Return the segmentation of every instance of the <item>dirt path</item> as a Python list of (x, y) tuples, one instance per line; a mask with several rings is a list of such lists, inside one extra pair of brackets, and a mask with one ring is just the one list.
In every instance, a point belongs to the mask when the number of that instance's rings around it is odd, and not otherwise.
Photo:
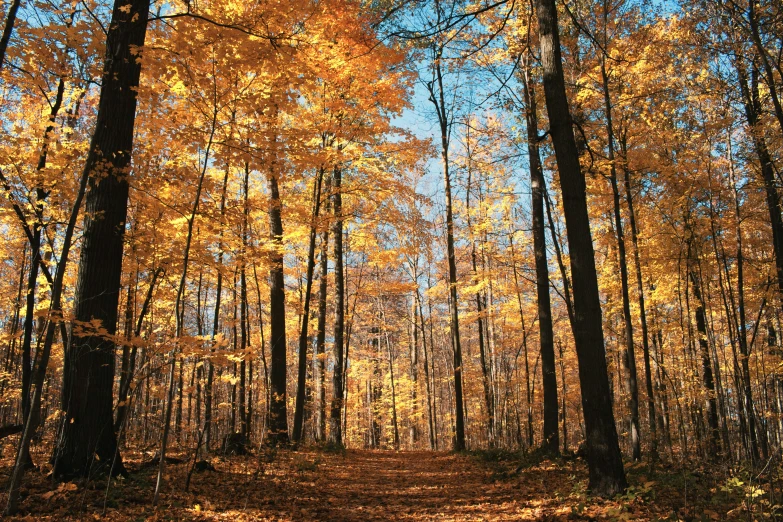
[(518, 518), (524, 501), (509, 483), (492, 482), (490, 472), (469, 459), (441, 453), (404, 452), (349, 452), (344, 466), (330, 466), (325, 470), (323, 498), (324, 502), (318, 504), (314, 514), (321, 520), (427, 520), (432, 519), (467, 520), (488, 519), (507, 520)]
[[(287, 465), (279, 461), (260, 477), (248, 482), (230, 474), (220, 473), (221, 491), (233, 490), (238, 497), (227, 503), (206, 501), (201, 508), (201, 517), (231, 520), (246, 517), (253, 519), (348, 521), (399, 520), (539, 520), (550, 518), (557, 510), (546, 502), (548, 488), (541, 480), (501, 477), (490, 468), (470, 457), (443, 453), (416, 452), (349, 451), (343, 456), (300, 453), (287, 455), (290, 460)], [(196, 479), (195, 494), (206, 498), (214, 491), (214, 476), (202, 475)], [(281, 475), (270, 470), (278, 466), (289, 471)], [(552, 496), (568, 494), (557, 490), (553, 483)]]
[[(285, 450), (272, 454), (212, 460), (218, 471), (193, 474), (190, 492), (183, 492), (189, 464), (168, 465), (165, 484), (158, 508), (150, 506), (157, 468), (139, 466), (141, 458), (128, 457), (129, 479), (115, 481), (107, 491), (105, 481), (94, 481), (87, 484), (52, 484), (44, 471), (29, 474), (29, 482), (23, 487), (20, 520), (187, 520), (239, 522), (253, 520), (288, 521), (484, 521), (585, 520), (647, 520), (656, 519), (646, 498), (604, 500), (586, 496), (586, 470), (583, 462), (542, 462), (524, 468), (519, 474), (509, 473), (516, 465), (510, 461), (496, 462), (471, 456), (446, 453), (373, 451), (350, 450), (344, 453), (327, 453), (310, 450), (295, 451)], [(642, 484), (646, 479), (637, 473), (634, 480)], [(10, 466), (3, 466), (0, 475), (10, 473)], [(661, 494), (659, 501), (670, 496)]]

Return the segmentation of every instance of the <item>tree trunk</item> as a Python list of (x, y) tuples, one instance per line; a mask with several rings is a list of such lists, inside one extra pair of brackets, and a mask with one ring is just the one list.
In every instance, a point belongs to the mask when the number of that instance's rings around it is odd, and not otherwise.
[(539, 323), (540, 350), (542, 365), (542, 375), (544, 416), (542, 449), (547, 453), (559, 454), (558, 402), (553, 330), (549, 289), (549, 278), (546, 245), (544, 217), (544, 179), (538, 144), (538, 132), (537, 107), (534, 88), (530, 83), (530, 64), (526, 60), (523, 81), (527, 129), (527, 138), (531, 184), (532, 231), (533, 235), (536, 277), (537, 307)]
[[(213, 315), (213, 327), (211, 336), (212, 350), (213, 353), (215, 349), (215, 340), (219, 332), (220, 320), (220, 314), (223, 280), (222, 268), (224, 255), (223, 248), (223, 221), (226, 209), (226, 200), (227, 186), (230, 167), (226, 165), (222, 188), (220, 206), (220, 227), (218, 245), (218, 255), (216, 288), (215, 303)], [(211, 451), (213, 415), (213, 410), (212, 406), (213, 398), (214, 364), (210, 358), (207, 376), (207, 380), (204, 392), (205, 401), (204, 414), (205, 438), (205, 445), (207, 452)]]
[[(447, 252), (449, 272), (449, 290), (450, 324), (451, 342), (453, 351), (454, 391), (455, 395), (454, 402), (455, 418), (454, 451), (462, 451), (466, 449), (462, 373), (462, 358), (459, 325), (456, 258), (455, 254), (453, 213), (451, 183), (449, 168), (449, 115), (445, 105), (445, 96), (443, 83), (441, 62), (443, 48), (439, 47), (435, 51), (433, 62), (435, 81), (429, 84), (430, 94), (430, 100), (434, 105), (438, 114), (439, 128), (441, 132), (441, 156), (446, 202)], [(434, 86), (437, 82), (437, 93)]]
[[(655, 398), (653, 390), (653, 384), (648, 329), (645, 305), (644, 284), (642, 276), (637, 228), (633, 203), (631, 180), (631, 173), (627, 166), (624, 162), (624, 181), (632, 242), (634, 249), (634, 261), (636, 277), (640, 319), (642, 332), (643, 358), (644, 362), (648, 412), (648, 422), (650, 426), (651, 448), (651, 457), (654, 461), (657, 457), (658, 436), (657, 435)], [(623, 136), (621, 146), (623, 161), (627, 160), (626, 142)]]
[(558, 30), (555, 0), (537, 0), (537, 12), (540, 30), (540, 43), (546, 101), (552, 139), (554, 145), (563, 199), (573, 277), (574, 315), (574, 329), (585, 424), (587, 458), (589, 471), (589, 487), (596, 495), (613, 496), (627, 487), (612, 408), (603, 338), (601, 312), (594, 255), (586, 201), (585, 182), (580, 167), (565, 87)]
[(321, 167), (314, 183), (313, 194), (313, 207), (311, 219), (306, 274), (306, 287), (303, 300), (303, 308), (299, 344), (299, 353), (297, 389), (292, 439), (295, 443), (301, 441), (304, 416), (305, 389), (307, 374), (307, 359), (308, 331), (310, 316), (310, 308), (315, 260), (315, 252), (317, 233), (317, 221), (319, 217), (321, 198), (321, 185), (325, 169)]
[(240, 434), (249, 440), (250, 432), (250, 422), (248, 410), (246, 374), (247, 376), (247, 367), (246, 358), (248, 354), (249, 340), (248, 321), (247, 285), (246, 274), (247, 260), (249, 205), (248, 201), (249, 195), (249, 178), (250, 170), (249, 165), (246, 161), (243, 184), (244, 199), (243, 206), (242, 237), (242, 257), (240, 261), (240, 344), (242, 352), (242, 360), (240, 366), (240, 398), (239, 402), (240, 420)]
[(270, 390), (271, 397), (269, 426), (267, 432), (268, 443), (274, 444), (286, 444), (288, 440), (286, 376), (287, 372), (286, 357), (285, 291), (283, 267), (283, 228), (281, 216), (281, 203), (278, 186), (278, 174), (273, 160), (268, 176), (270, 233), (274, 249), (271, 254), (271, 263), (269, 275), (270, 287), (270, 337), (271, 351)]
[[(89, 177), (90, 171), (85, 170), (82, 175), (80, 186), (72, 208), (68, 223), (64, 234), (60, 258), (57, 264), (57, 271), (52, 282), (50, 312), (48, 323), (39, 361), (31, 384), (34, 389), (31, 402), (30, 413), (24, 421), (24, 429), (18, 445), (17, 453), (9, 484), (9, 492), (5, 515), (12, 515), (16, 513), (19, 498), (21, 481), (27, 468), (26, 463), (29, 453), (29, 447), (33, 434), (39, 425), (39, 417), (33, 412), (40, 412), (42, 390), (47, 370), (57, 325), (63, 320), (61, 306), (61, 298), (64, 278), (77, 219), (85, 193)], [(114, 451), (110, 462), (109, 475), (114, 471), (115, 466), (119, 466), (118, 473), (125, 473), (118, 452)], [(64, 345), (67, 340), (63, 339)]]
[(775, 262), (779, 302), (783, 308), (783, 216), (781, 216), (781, 201), (776, 187), (773, 161), (762, 130), (758, 128), (761, 114), (758, 75), (753, 71), (749, 86), (747, 73), (741, 57), (737, 57), (735, 64), (737, 70), (740, 89), (742, 94), (748, 131), (751, 136), (763, 179), (772, 233), (772, 244), (775, 257)]
[[(477, 291), (475, 295), (477, 315), (477, 322), (480, 366), (482, 373), (482, 380), (487, 418), (487, 434), (490, 448), (495, 446), (494, 409), (494, 402), (492, 394), (491, 379), (487, 362), (485, 342), (485, 323), (484, 314), (485, 308), (482, 302), (481, 292)], [(478, 283), (476, 243), (473, 234), (470, 215), (471, 209), (470, 204), (472, 169), (470, 142), (470, 126), (467, 125), (467, 153), (468, 161), (466, 194), (465, 201), (467, 226), (471, 237), (471, 258), (474, 283)]]
[(107, 175), (91, 177), (87, 194), (81, 255), (74, 305), (75, 326), (65, 359), (62, 400), (62, 408), (65, 412), (62, 431), (54, 457), (54, 476), (63, 479), (90, 475), (95, 453), (103, 464), (117, 460), (112, 470), (119, 473), (125, 472), (117, 448), (112, 422), (115, 345), (110, 339), (80, 327), (90, 321), (97, 320), (110, 336), (115, 335), (122, 266), (123, 240), (128, 200), (128, 171), (130, 163), (141, 62), (137, 55), (144, 42), (148, 20), (149, 0), (132, 0), (128, 3), (118, 0), (114, 5), (107, 42), (96, 125), (85, 166), (85, 173), (103, 172)]
[(418, 335), (417, 312), (416, 300), (411, 303), (410, 310), (410, 339), (410, 368), (411, 390), (411, 400), (410, 427), (409, 431), (411, 448), (415, 447), (419, 437), (418, 422), (418, 413), (419, 409), (418, 400), (418, 355), (419, 351), (418, 346)]
[[(317, 409), (316, 436), (317, 440), (322, 442), (326, 440), (326, 389), (325, 360), (326, 356), (325, 347), (326, 321), (328, 278), (328, 256), (329, 228), (325, 226), (322, 232), (319, 259), (319, 290), (317, 320), (317, 329), (315, 353), (316, 365), (315, 371), (317, 383), (316, 395), (317, 399)], [(326, 215), (330, 210), (331, 176), (327, 176), (325, 189), (326, 199)]]
[(343, 228), (341, 182), (342, 178), (342, 172), (340, 167), (335, 167), (333, 173), (333, 209), (335, 221), (333, 225), (334, 245), (333, 255), (334, 259), (335, 303), (334, 334), (333, 354), (334, 358), (333, 385), (333, 395), (330, 416), (330, 427), (329, 438), (331, 443), (337, 446), (343, 446), (342, 423), (343, 393), (343, 363), (345, 312), (345, 296), (343, 250)]
[[(625, 340), (625, 350), (623, 356), (623, 363), (625, 368), (626, 390), (628, 394), (629, 422), (629, 428), (633, 460), (637, 461), (641, 460), (641, 446), (638, 389), (638, 380), (634, 348), (632, 315), (630, 309), (630, 297), (629, 293), (627, 260), (620, 204), (620, 200), (615, 159), (614, 133), (609, 85), (609, 78), (606, 68), (606, 58), (602, 54), (601, 70), (606, 122), (608, 150), (608, 158), (610, 165), (610, 179), (613, 197), (614, 220), (618, 251), (618, 260), (620, 271)], [(605, 20), (608, 14), (604, 12)]]

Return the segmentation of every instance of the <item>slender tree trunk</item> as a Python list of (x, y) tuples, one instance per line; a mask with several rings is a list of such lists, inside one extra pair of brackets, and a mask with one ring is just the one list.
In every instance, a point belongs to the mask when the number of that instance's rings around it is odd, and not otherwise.
[(4, 64), (7, 49), (14, 27), (17, 13), (21, 3), (21, 0), (13, 0), (7, 13), (3, 32), (0, 38), (0, 69), (1, 71)]
[[(326, 377), (325, 373), (326, 361), (325, 343), (328, 278), (328, 257), (329, 227), (324, 227), (321, 233), (321, 241), (319, 259), (319, 291), (317, 316), (316, 355), (316, 377), (318, 382), (316, 394), (317, 398), (317, 411), (316, 436), (318, 441), (326, 441)], [(330, 210), (331, 176), (327, 176), (325, 189), (326, 199), (326, 215)]]
[(738, 313), (738, 335), (740, 354), (742, 392), (748, 425), (748, 430), (751, 446), (751, 457), (754, 463), (757, 463), (760, 457), (756, 422), (749, 367), (749, 357), (744, 282), (744, 260), (741, 224), (742, 218), (740, 213), (739, 190), (737, 186), (732, 166), (730, 166), (731, 181), (734, 195), (734, 202), (736, 218), (736, 254)]
[(396, 388), (394, 378), (394, 369), (393, 360), (394, 358), (388, 332), (386, 329), (385, 312), (384, 313), (384, 332), (386, 343), (389, 363), (390, 379), (392, 397), (392, 414), (393, 436), (393, 446), (395, 450), (399, 450), (400, 444), (400, 440), (396, 401)]
[[(643, 353), (648, 412), (648, 422), (650, 427), (651, 449), (651, 456), (653, 460), (657, 459), (658, 435), (657, 437), (655, 398), (653, 390), (653, 383), (649, 342), (649, 337), (646, 313), (644, 287), (641, 269), (638, 236), (633, 200), (631, 180), (631, 173), (626, 163), (624, 163), (624, 182), (634, 256), (634, 263), (636, 276), (640, 318), (642, 333)], [(626, 142), (623, 136), (621, 146), (623, 161), (627, 160)]]
[(270, 234), (275, 248), (271, 255), (271, 263), (269, 276), (270, 286), (270, 332), (271, 354), (270, 389), (271, 398), (270, 409), (270, 418), (267, 437), (270, 444), (286, 444), (288, 440), (286, 376), (287, 372), (286, 358), (287, 354), (285, 314), (285, 292), (283, 266), (283, 228), (281, 216), (282, 205), (279, 193), (276, 160), (272, 160), (268, 177)]
[(333, 173), (333, 209), (335, 221), (333, 225), (334, 245), (334, 253), (335, 307), (333, 352), (334, 358), (333, 385), (333, 395), (330, 416), (330, 430), (329, 434), (330, 442), (337, 446), (343, 446), (342, 421), (343, 395), (343, 363), (345, 312), (345, 292), (344, 275), (342, 197), (341, 191), (342, 171), (340, 167), (335, 167)]
[(424, 371), (427, 400), (427, 407), (430, 450), (436, 450), (436, 432), (434, 426), (434, 409), (432, 397), (431, 381), (429, 365), (429, 358), (427, 347), (427, 336), (426, 327), (421, 297), (418, 285), (417, 284), (415, 297), (418, 308), (422, 339), (422, 348), (424, 360)]
[(564, 262), (560, 245), (560, 238), (553, 219), (551, 205), (545, 183), (542, 186), (543, 194), (548, 224), (557, 261), (563, 285), (563, 292), (562, 296), (566, 306), (570, 326), (573, 333), (575, 326), (573, 303), (571, 296), (571, 287), (569, 274)]
[(696, 301), (695, 315), (702, 366), (702, 381), (707, 393), (705, 403), (709, 428), (709, 456), (713, 459), (717, 457), (719, 449), (719, 436), (717, 404), (708, 340), (706, 315), (697, 273), (690, 258), (694, 255), (691, 244), (688, 244), (689, 262), (688, 273), (692, 286), (693, 294)]
[(243, 184), (244, 199), (243, 206), (242, 237), (242, 245), (240, 265), (240, 341), (242, 356), (240, 367), (239, 410), (240, 414), (240, 433), (245, 439), (249, 439), (250, 433), (250, 420), (248, 411), (247, 390), (247, 359), (249, 343), (248, 320), (247, 285), (246, 277), (249, 218), (249, 178), (250, 170), (249, 165), (246, 161)]
[(783, 308), (783, 217), (781, 213), (781, 203), (776, 184), (773, 161), (766, 142), (763, 132), (759, 127), (761, 111), (758, 76), (754, 68), (748, 85), (748, 75), (742, 57), (738, 56), (735, 60), (740, 89), (742, 94), (748, 130), (753, 142), (755, 152), (759, 162), (764, 185), (767, 205), (772, 231), (772, 244), (775, 257), (775, 263), (779, 303)]
[[(131, 399), (130, 395), (131, 387), (135, 371), (137, 354), (137, 347), (134, 343), (130, 351), (128, 365), (125, 374), (125, 378), (119, 383), (118, 402), (114, 425), (114, 429), (118, 437), (128, 414)], [(164, 272), (163, 268), (159, 267), (153, 271), (150, 277), (149, 287), (137, 319), (135, 328), (129, 341), (140, 337), (143, 323), (151, 304), (154, 293), (155, 286), (158, 279)]]
[[(213, 325), (211, 337), (212, 349), (210, 350), (214, 353), (216, 338), (219, 332), (220, 322), (220, 312), (222, 295), (223, 279), (223, 275), (222, 271), (224, 254), (223, 249), (223, 221), (225, 216), (227, 187), (230, 168), (226, 165), (221, 193), (220, 210), (220, 227), (218, 245), (218, 254), (217, 269), (215, 302), (213, 316)], [(204, 415), (205, 437), (205, 445), (207, 452), (211, 451), (213, 420), (213, 399), (214, 365), (210, 358), (207, 376), (207, 380), (204, 392), (205, 400)]]
[[(485, 310), (482, 301), (481, 292), (477, 291), (475, 295), (477, 313), (478, 317), (477, 322), (480, 363), (482, 374), (482, 381), (484, 392), (484, 398), (487, 417), (487, 434), (490, 448), (495, 445), (494, 404), (491, 383), (491, 378), (487, 362), (485, 343), (485, 322), (484, 314)], [(470, 143), (470, 126), (467, 125), (467, 153), (468, 159), (466, 196), (465, 200), (467, 225), (471, 236), (473, 235), (470, 216), (471, 210), (470, 202), (472, 170)], [(471, 237), (471, 257), (473, 276), (478, 284), (476, 241)]]
[[(544, 416), (542, 449), (547, 453), (559, 454), (558, 406), (557, 386), (551, 306), (549, 290), (549, 277), (546, 247), (544, 216), (544, 179), (538, 144), (538, 132), (537, 109), (534, 87), (530, 84), (530, 56), (525, 61), (523, 81), (527, 129), (527, 138), (531, 184), (532, 231), (533, 235), (536, 277), (537, 307), (539, 323), (540, 351), (542, 363), (542, 375)], [(514, 266), (515, 283), (518, 288), (516, 266)]]
[[(209, 162), (209, 157), (216, 128), (218, 112), (217, 102), (215, 101), (208, 144), (206, 148), (201, 171), (191, 212), (187, 224), (187, 231), (182, 266), (182, 273), (175, 299), (175, 316), (176, 322), (175, 341), (178, 345), (184, 333), (184, 322), (185, 294), (194, 226), (200, 204), (203, 185)], [(184, 358), (178, 355), (179, 347), (175, 344), (168, 354), (171, 359), (167, 400), (164, 411), (163, 428), (160, 450), (160, 455), (156, 485), (153, 498), (153, 505), (157, 504), (163, 480), (175, 388), (175, 374), (178, 358), (179, 360), (179, 391), (177, 424), (181, 423), (181, 408)], [(217, 97), (215, 85), (215, 99)]]
[[(756, 6), (757, 0), (748, 0), (748, 19), (751, 35), (751, 39), (756, 50), (757, 55), (764, 71), (769, 95), (772, 101), (775, 114), (781, 130), (781, 134), (783, 134), (783, 108), (778, 93), (774, 72), (770, 63), (769, 57), (761, 39), (758, 16), (756, 10)], [(778, 70), (780, 71), (778, 62)]]
[(586, 436), (586, 447), (589, 472), (589, 487), (595, 494), (611, 496), (622, 491), (627, 487), (613, 414), (603, 339), (601, 312), (594, 255), (586, 201), (585, 181), (581, 171), (566, 94), (559, 38), (555, 0), (537, 0), (537, 10), (540, 32), (540, 43), (546, 101), (552, 139), (554, 145), (564, 205), (573, 278), (575, 342), (578, 361)]
[[(606, 58), (602, 54), (601, 67), (607, 133), (608, 153), (608, 158), (610, 165), (610, 179), (612, 190), (615, 228), (618, 250), (618, 261), (620, 269), (625, 341), (625, 348), (623, 356), (623, 363), (625, 368), (626, 390), (628, 394), (629, 422), (629, 429), (633, 460), (637, 461), (641, 460), (641, 446), (638, 391), (638, 383), (633, 334), (633, 325), (630, 307), (627, 260), (623, 227), (621, 215), (620, 200), (615, 159), (614, 130), (612, 116), (612, 109), (609, 85), (609, 78), (606, 68)], [(608, 14), (605, 10), (605, 22)]]
[(319, 217), (321, 198), (321, 186), (325, 168), (321, 167), (314, 183), (313, 194), (313, 206), (309, 236), (309, 242), (306, 273), (306, 288), (304, 293), (302, 319), (299, 340), (299, 354), (297, 388), (292, 441), (297, 442), (301, 441), (304, 416), (305, 389), (307, 373), (307, 361), (308, 331), (310, 316), (310, 308), (315, 260), (315, 252), (317, 233), (317, 221)]
[[(453, 351), (454, 391), (455, 395), (454, 404), (455, 414), (454, 451), (462, 451), (466, 449), (462, 373), (462, 357), (459, 325), (456, 259), (454, 241), (454, 230), (451, 179), (449, 168), (449, 145), (450, 125), (448, 112), (445, 105), (445, 97), (442, 74), (442, 46), (435, 50), (433, 65), (435, 80), (430, 85), (430, 100), (436, 108), (441, 134), (441, 157), (446, 200), (447, 253), (449, 270), (450, 324), (451, 342)], [(434, 86), (436, 82), (437, 92)]]
[[(40, 411), (42, 390), (58, 323), (63, 321), (61, 306), (61, 299), (64, 277), (69, 257), (74, 232), (78, 216), (87, 187), (90, 171), (84, 169), (79, 189), (73, 205), (63, 239), (61, 254), (57, 265), (57, 269), (52, 285), (48, 324), (38, 364), (31, 384), (34, 389), (31, 402), (30, 412), (24, 422), (24, 430), (20, 439), (14, 466), (9, 483), (9, 492), (5, 515), (12, 515), (16, 513), (19, 498), (21, 481), (27, 468), (26, 463), (29, 453), (29, 446), (35, 431), (39, 423), (39, 418), (34, 412)], [(118, 452), (114, 452), (109, 473), (111, 475), (115, 466), (119, 465), (124, 473)]]
[(409, 331), (410, 339), (410, 368), (411, 390), (411, 402), (410, 425), (409, 436), (410, 434), (410, 446), (414, 448), (419, 439), (418, 425), (418, 396), (417, 392), (418, 384), (418, 355), (419, 351), (418, 346), (418, 335), (417, 312), (416, 300), (413, 300), (410, 307), (410, 327)]

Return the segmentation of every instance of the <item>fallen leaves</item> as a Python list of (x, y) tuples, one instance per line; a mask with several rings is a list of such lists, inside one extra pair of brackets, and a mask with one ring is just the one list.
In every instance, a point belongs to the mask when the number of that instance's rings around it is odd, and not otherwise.
[[(628, 467), (631, 486), (627, 492), (611, 500), (592, 497), (586, 493), (587, 474), (583, 461), (542, 460), (520, 467), (518, 459), (483, 461), (471, 455), (434, 452), (348, 451), (341, 455), (303, 448), (301, 451), (277, 450), (270, 462), (256, 455), (213, 459), (217, 472), (194, 474), (189, 494), (182, 490), (189, 462), (169, 465), (168, 487), (157, 510), (150, 505), (156, 470), (140, 467), (144, 457), (140, 452), (136, 463), (130, 456), (126, 459), (130, 469), (136, 469), (127, 480), (113, 482), (108, 491), (103, 480), (85, 484), (63, 483), (55, 489), (42, 473), (30, 473), (31, 484), (26, 485), (19, 520), (86, 520), (97, 516), (104, 520), (185, 520), (241, 522), (253, 520), (298, 521), (320, 520), (361, 521), (450, 521), (683, 520), (695, 517), (699, 520), (733, 519), (747, 513), (736, 503), (731, 503), (727, 492), (714, 487), (717, 480), (700, 484), (690, 481), (687, 505), (677, 482), (681, 470), (658, 472), (652, 477), (644, 467)], [(10, 472), (9, 462), (3, 462), (0, 474)]]

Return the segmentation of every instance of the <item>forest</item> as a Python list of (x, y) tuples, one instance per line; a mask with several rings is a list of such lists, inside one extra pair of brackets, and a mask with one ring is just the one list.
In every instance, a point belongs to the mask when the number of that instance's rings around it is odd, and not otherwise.
[(143, 0), (1, 0), (0, 79), (0, 509), (12, 520), (775, 520), (783, 515), (783, 4), (775, 0)]

